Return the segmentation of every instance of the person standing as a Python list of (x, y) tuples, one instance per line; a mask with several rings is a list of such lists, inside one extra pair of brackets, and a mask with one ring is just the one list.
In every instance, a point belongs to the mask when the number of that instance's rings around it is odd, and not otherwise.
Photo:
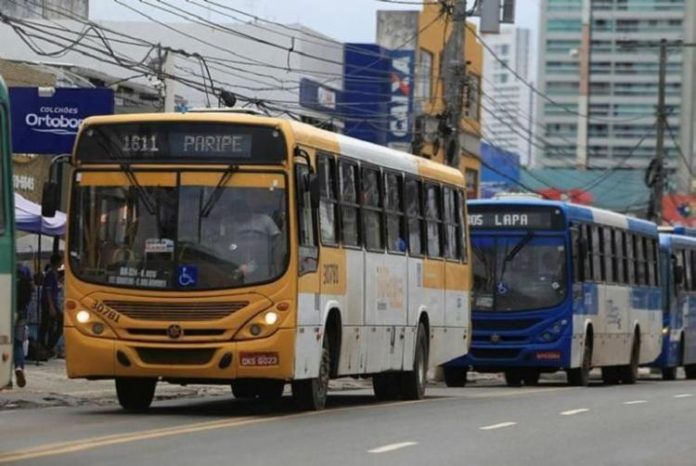
[(39, 331), (39, 341), (42, 344), (51, 356), (57, 340), (56, 327), (59, 316), (59, 283), (58, 270), (62, 263), (62, 256), (59, 254), (53, 254), (50, 259), (49, 267), (43, 280), (43, 287), (41, 297), (42, 302), (41, 321)]
[(26, 385), (24, 343), (27, 339), (27, 315), (28, 307), (32, 298), (34, 287), (30, 270), (25, 265), (19, 264), (17, 272), (17, 290), (14, 341), (13, 344), (13, 358), (15, 370), (15, 375), (17, 386), (21, 388)]

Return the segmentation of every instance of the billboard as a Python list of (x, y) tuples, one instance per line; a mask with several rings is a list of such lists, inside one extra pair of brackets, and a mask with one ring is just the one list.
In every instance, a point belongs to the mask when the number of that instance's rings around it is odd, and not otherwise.
[(11, 87), (9, 91), (10, 97), (13, 153), (59, 154), (72, 152), (73, 144), (81, 122), (88, 116), (114, 114), (114, 95), (112, 89), (102, 88), (58, 88), (46, 90), (35, 87)]
[(332, 115), (335, 115), (337, 111), (337, 104), (341, 99), (340, 95), (341, 91), (307, 78), (301, 78), (300, 83), (300, 89), (299, 102), (301, 106), (312, 109)]
[(389, 75), (390, 89), (389, 114), (389, 123), (387, 135), (387, 145), (410, 144), (413, 125), (412, 117), (413, 113), (413, 83), (415, 54), (413, 50), (390, 50), (391, 63)]

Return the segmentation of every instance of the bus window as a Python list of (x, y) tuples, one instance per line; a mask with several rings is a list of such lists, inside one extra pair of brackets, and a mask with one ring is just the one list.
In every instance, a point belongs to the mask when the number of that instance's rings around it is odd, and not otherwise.
[(299, 275), (316, 271), (318, 263), (318, 250), (315, 236), (314, 217), (310, 195), (307, 184), (305, 180), (309, 173), (309, 168), (305, 165), (296, 165), (295, 170), (297, 193), (298, 227), (299, 231)]
[(693, 289), (692, 285), (693, 285), (692, 265), (693, 251), (689, 250), (684, 250), (685, 258), (684, 262), (685, 278), (685, 287), (688, 291)]
[(340, 178), (341, 206), (341, 226), (342, 240), (344, 245), (357, 247), (360, 246), (359, 225), (359, 212), (357, 164), (342, 159), (339, 163)]
[(369, 250), (380, 250), (384, 249), (382, 230), (382, 223), (383, 225), (381, 206), (382, 208), (380, 182), (380, 175), (378, 170), (362, 167), (362, 181), (361, 185), (363, 230), (365, 242), (365, 247)]
[(603, 238), (602, 244), (604, 255), (605, 279), (607, 283), (615, 283), (614, 269), (615, 270), (614, 246), (612, 238), (612, 229), (608, 227), (602, 228)]
[(442, 257), (441, 238), (441, 226), (440, 198), (440, 187), (432, 184), (427, 184), (425, 191), (425, 212), (427, 235), (427, 247), (428, 255), (432, 257)]
[(623, 238), (624, 232), (620, 230), (614, 230), (613, 232), (615, 261), (614, 262), (614, 275), (616, 283), (622, 284), (626, 283), (624, 272), (624, 258)]
[(627, 276), (628, 284), (632, 285), (636, 285), (635, 260), (634, 236), (630, 233), (626, 233), (626, 242), (625, 249), (626, 247), (627, 270)]
[(636, 266), (636, 279), (637, 285), (646, 285), (647, 283), (646, 267), (645, 254), (645, 244), (643, 236), (635, 236), (634, 241), (635, 248)]
[(692, 249), (691, 254), (691, 264), (690, 262), (691, 268), (690, 266), (691, 270), (692, 281), (690, 284), (690, 289), (692, 290), (696, 290), (696, 254)]
[(602, 257), (603, 259), (602, 252), (601, 240), (600, 237), (601, 229), (595, 226), (592, 226), (592, 258), (593, 280), (596, 282), (602, 282), (604, 279)]
[(336, 229), (337, 225), (336, 218), (337, 204), (335, 170), (335, 159), (327, 154), (320, 154), (318, 161), (318, 171), (320, 183), (320, 211), (321, 239), (323, 244), (333, 245), (337, 245), (337, 238)]
[(405, 253), (406, 249), (405, 231), (403, 219), (402, 189), (403, 181), (401, 176), (395, 173), (385, 173), (385, 205), (386, 217), (387, 239), (387, 249), (392, 252)]
[(459, 232), (458, 236), (459, 256), (465, 264), (468, 260), (467, 224), (465, 217), (465, 195), (463, 191), (459, 190), (457, 193), (457, 205), (458, 223), (457, 227)]
[(651, 239), (645, 238), (646, 248), (646, 260), (648, 283), (651, 286), (656, 286), (657, 278), (655, 274), (655, 270), (654, 263), (655, 265), (654, 252), (654, 241)]
[(593, 274), (593, 266), (592, 253), (593, 249), (592, 244), (592, 229), (590, 225), (585, 224), (581, 226), (582, 239), (587, 249), (583, 258), (584, 275), (583, 277), (585, 281), (592, 280)]
[(455, 200), (454, 191), (450, 188), (445, 187), (443, 190), (443, 204), (444, 236), (444, 256), (449, 259), (457, 259), (458, 254), (457, 249), (457, 222)]
[(422, 205), (421, 198), (421, 182), (412, 178), (407, 178), (405, 186), (406, 214), (408, 221), (408, 241), (409, 253), (414, 256), (420, 256), (424, 253)]
[(581, 241), (581, 230), (576, 226), (571, 229), (571, 248), (574, 282), (580, 282), (584, 281), (583, 272), (584, 274), (584, 264), (581, 263), (580, 245)]

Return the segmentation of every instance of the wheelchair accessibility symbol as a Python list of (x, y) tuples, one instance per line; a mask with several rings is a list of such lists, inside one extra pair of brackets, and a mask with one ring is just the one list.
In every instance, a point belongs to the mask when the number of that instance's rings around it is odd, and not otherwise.
[(509, 290), (507, 286), (504, 282), (499, 282), (497, 286), (497, 290), (498, 294), (503, 295), (507, 294)]
[(177, 279), (178, 285), (182, 287), (186, 287), (195, 286), (197, 283), (197, 273), (198, 271), (196, 266), (188, 265), (182, 265), (177, 268)]

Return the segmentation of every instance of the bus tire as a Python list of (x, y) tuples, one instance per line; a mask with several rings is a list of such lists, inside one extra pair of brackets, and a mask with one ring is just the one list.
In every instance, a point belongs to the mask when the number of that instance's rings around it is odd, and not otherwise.
[(504, 372), (504, 376), (507, 387), (521, 387), (523, 380), (522, 372), (518, 369), (511, 369)]
[(468, 371), (466, 368), (456, 367), (443, 367), (444, 377), (445, 383), (447, 387), (465, 387), (467, 382), (467, 377)]
[(673, 367), (668, 367), (662, 368), (661, 373), (662, 371), (662, 379), (665, 381), (672, 381), (676, 380), (677, 376), (677, 367), (675, 366), (671, 366)]
[(285, 385), (285, 381), (276, 379), (268, 379), (260, 381), (258, 388), (258, 397), (262, 400), (268, 401), (272, 401), (281, 399), (284, 391)]
[(522, 378), (525, 386), (537, 386), (539, 382), (540, 376), (540, 371), (535, 369), (528, 369), (523, 371)]
[(582, 362), (580, 368), (572, 368), (567, 370), (567, 376), (568, 384), (572, 386), (580, 386), (585, 387), (589, 385), (589, 376), (591, 369), (593, 342), (590, 335), (586, 336), (584, 345)]
[(401, 373), (400, 394), (402, 399), (407, 400), (419, 400), (424, 398), (427, 379), (428, 361), (428, 340), (426, 330), (424, 324), (419, 322), (416, 338), (416, 345), (413, 366), (413, 370)]
[(315, 378), (292, 381), (292, 389), (293, 397), (297, 407), (302, 410), (312, 411), (316, 411), (324, 409), (326, 404), (328, 394), (331, 365), (331, 352), (329, 335), (325, 333), (323, 338), (322, 351), (318, 376)]
[(696, 379), (696, 364), (687, 364), (689, 365), (684, 365), (684, 368), (686, 379), (693, 380), (691, 379)]
[(376, 398), (381, 401), (397, 400), (400, 395), (400, 386), (399, 373), (387, 372), (388, 373), (375, 374), (372, 378), (373, 389)]
[(601, 370), (602, 376), (602, 380), (605, 385), (615, 385), (619, 383), (620, 377), (618, 368), (614, 366), (608, 367), (602, 367)]
[(635, 384), (638, 378), (638, 373), (640, 353), (640, 335), (636, 330), (632, 345), (630, 361), (628, 365), (620, 367), (620, 377), (622, 384)]
[(236, 399), (252, 399), (256, 397), (257, 391), (255, 381), (247, 379), (240, 379), (238, 380), (234, 380), (231, 384), (231, 389), (233, 394)]
[(122, 408), (129, 411), (146, 411), (150, 406), (153, 400), (157, 381), (157, 379), (151, 378), (116, 378), (115, 383), (118, 401)]

